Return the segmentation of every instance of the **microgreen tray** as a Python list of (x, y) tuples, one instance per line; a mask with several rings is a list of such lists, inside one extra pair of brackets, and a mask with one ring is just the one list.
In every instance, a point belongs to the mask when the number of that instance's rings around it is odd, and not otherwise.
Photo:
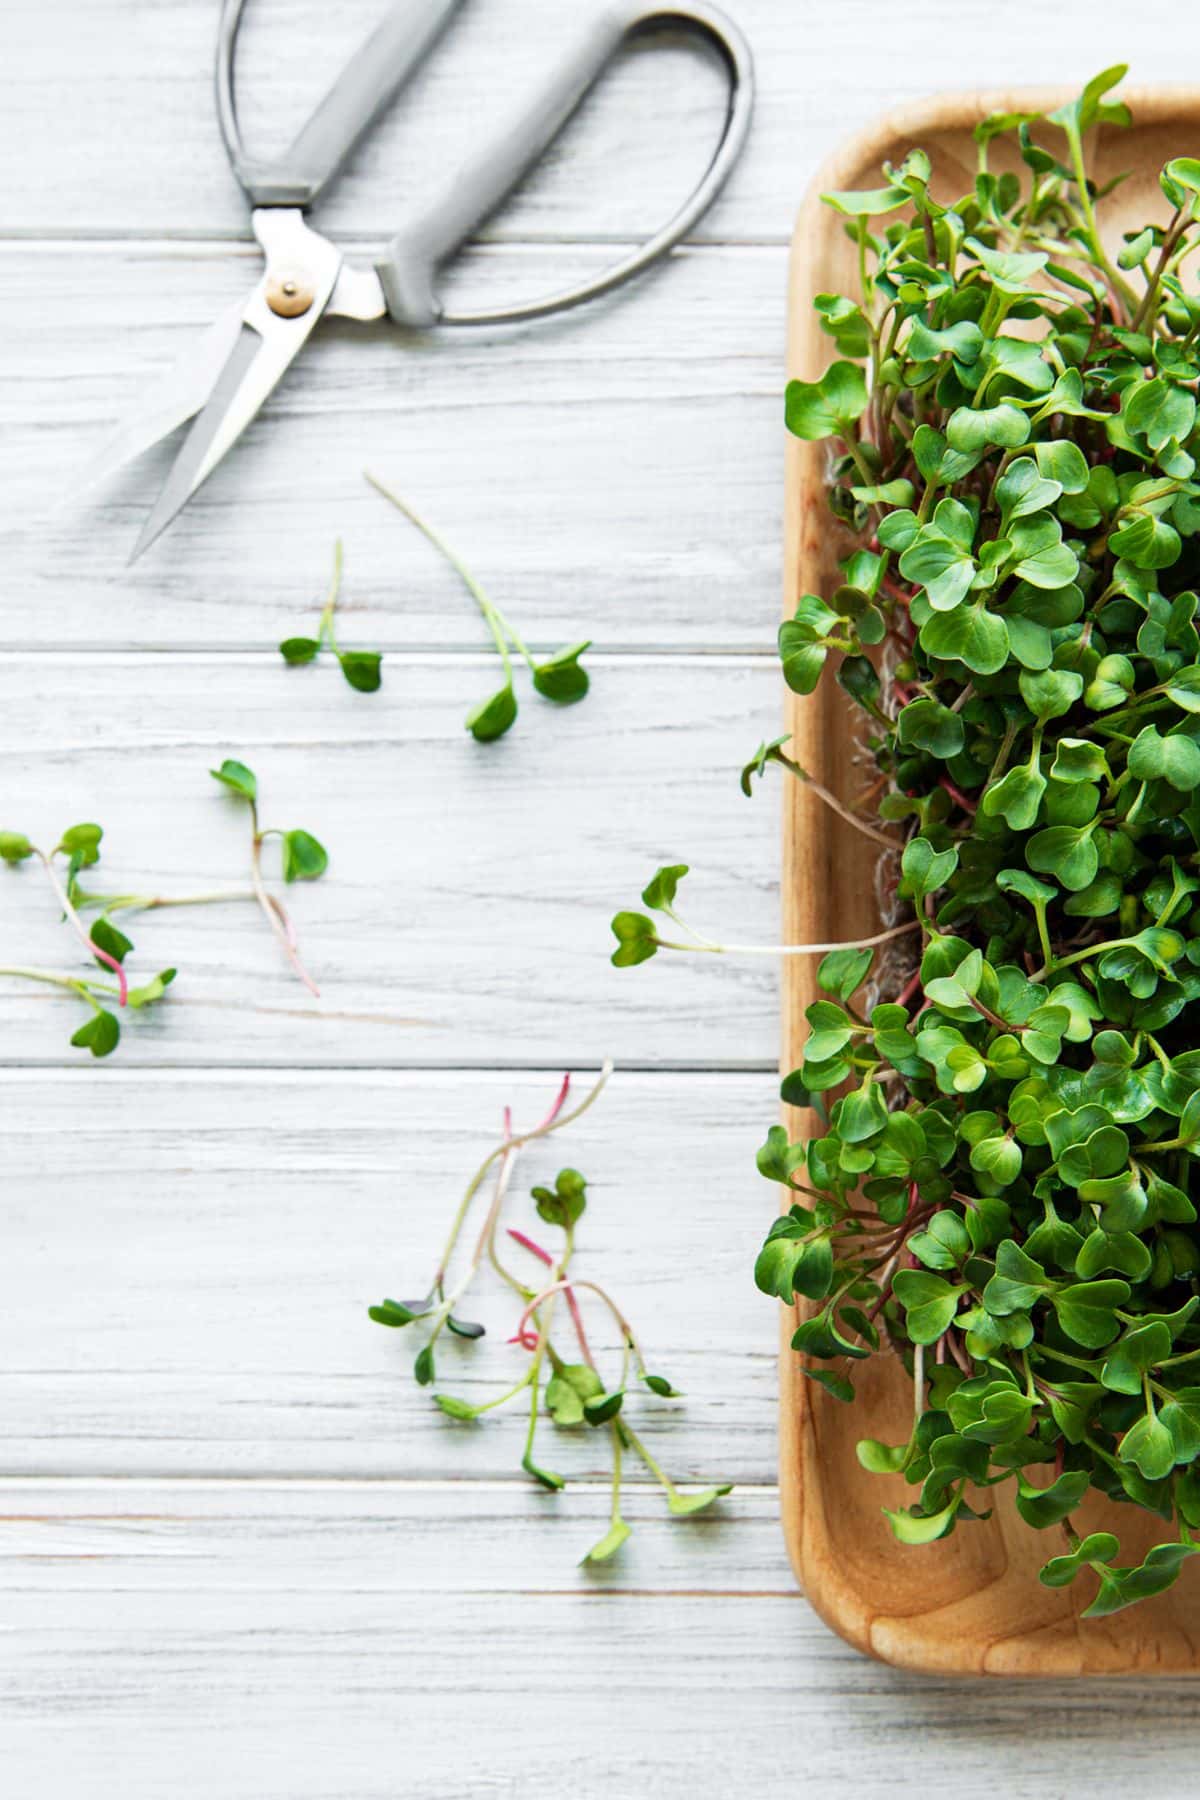
[[(856, 1369), (857, 1402), (849, 1408), (807, 1378), (789, 1344), (795, 1318), (786, 1312), (782, 1364), (781, 1477), (783, 1519), (792, 1561), (810, 1602), (855, 1647), (898, 1666), (942, 1673), (1059, 1676), (1200, 1672), (1200, 1603), (1194, 1581), (1110, 1618), (1080, 1620), (1087, 1593), (1041, 1586), (1037, 1570), (1057, 1549), (1061, 1527), (1033, 1533), (1003, 1497), (991, 1519), (921, 1549), (895, 1542), (880, 1510), (912, 1499), (900, 1477), (883, 1479), (860, 1469), (853, 1446), (863, 1436), (902, 1442), (909, 1430), (913, 1388), (894, 1359), (876, 1357)], [(933, 192), (944, 201), (970, 189), (977, 163), (972, 127), (986, 113), (1053, 108), (1066, 94), (1033, 91), (941, 96), (897, 112), (841, 147), (820, 173), (799, 214), (791, 260), (789, 377), (815, 381), (829, 362), (829, 343), (812, 308), (814, 294), (856, 291), (855, 251), (837, 214), (819, 202), (822, 191), (878, 187), (880, 166), (918, 144), (933, 160)], [(842, 940), (880, 929), (875, 850), (798, 782), (788, 783), (783, 846), (785, 943)], [(1106, 231), (1117, 243), (1125, 226), (1166, 216), (1157, 173), (1168, 159), (1200, 148), (1200, 89), (1128, 92), (1134, 125), (1122, 132), (1103, 126), (1093, 154), (1100, 183), (1126, 169), (1133, 173), (1106, 203)], [(842, 545), (824, 494), (826, 443), (789, 442), (785, 526), (785, 598), (788, 617), (802, 592), (832, 592)], [(850, 704), (835, 684), (826, 682), (809, 698), (788, 697), (796, 760), (848, 803), (870, 780), (867, 759), (857, 755)], [(805, 1034), (804, 1008), (818, 997), (813, 958), (789, 957), (784, 991), (783, 1068), (796, 1067)], [(1081, 1526), (1118, 1531), (1126, 1554), (1140, 1556), (1155, 1538), (1155, 1520), (1096, 1497), (1079, 1510)], [(792, 1135), (811, 1134), (811, 1125), (794, 1115)]]

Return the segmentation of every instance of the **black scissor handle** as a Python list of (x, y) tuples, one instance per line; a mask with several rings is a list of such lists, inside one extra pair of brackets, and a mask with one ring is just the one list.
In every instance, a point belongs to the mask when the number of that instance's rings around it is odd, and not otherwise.
[[(711, 206), (735, 165), (748, 133), (753, 101), (753, 64), (749, 45), (738, 27), (715, 7), (703, 3), (647, 6), (626, 1), (598, 15), (575, 51), (501, 138), (486, 147), (423, 218), (392, 240), (376, 265), (389, 312), (397, 322), (416, 327), (513, 323), (567, 310), (622, 285), (670, 251)], [(667, 31), (693, 36), (719, 53), (729, 81), (728, 105), (721, 138), (700, 183), (678, 211), (648, 241), (588, 282), (537, 300), (501, 308), (452, 315), (443, 309), (436, 293), (436, 274), (539, 160), (628, 39)]]
[(238, 127), (234, 87), (234, 58), (245, 0), (222, 0), (216, 64), (216, 101), (220, 128), (232, 168), (253, 207), (310, 205), (424, 59), (463, 0), (404, 0), (394, 6), (352, 57), (288, 149), (275, 161), (254, 162), (247, 156)]

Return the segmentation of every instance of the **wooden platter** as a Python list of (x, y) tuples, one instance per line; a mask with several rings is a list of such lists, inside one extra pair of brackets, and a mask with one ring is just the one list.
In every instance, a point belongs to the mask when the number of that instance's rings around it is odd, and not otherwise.
[[(1036, 1578), (1041, 1563), (1067, 1546), (1062, 1528), (1034, 1532), (1002, 1498), (992, 1519), (923, 1549), (896, 1544), (879, 1509), (913, 1498), (901, 1479), (867, 1474), (857, 1463), (853, 1445), (862, 1436), (902, 1442), (911, 1422), (911, 1384), (895, 1360), (881, 1357), (855, 1368), (859, 1399), (848, 1407), (806, 1378), (789, 1341), (795, 1320), (784, 1314), (781, 1392), (781, 1504), (790, 1557), (810, 1603), (831, 1626), (855, 1647), (897, 1666), (942, 1674), (990, 1674), (1052, 1677), (1129, 1673), (1200, 1673), (1200, 1582), (1193, 1571), (1166, 1595), (1111, 1618), (1085, 1622), (1078, 1617), (1093, 1595), (1083, 1579), (1067, 1590), (1047, 1590)], [(793, 240), (789, 304), (788, 377), (817, 379), (835, 353), (810, 304), (820, 291), (856, 293), (855, 255), (837, 214), (819, 202), (822, 191), (879, 186), (881, 163), (917, 144), (932, 157), (934, 193), (946, 200), (969, 190), (977, 162), (972, 127), (986, 112), (1052, 108), (1069, 96), (1059, 90), (944, 95), (898, 111), (842, 147), (823, 168), (803, 203)], [(871, 845), (793, 781), (787, 784), (783, 846), (784, 942), (836, 941), (877, 930), (876, 861)], [(1131, 129), (1104, 128), (1092, 154), (1100, 182), (1125, 169), (1132, 175), (1105, 203), (1101, 221), (1117, 240), (1124, 227), (1166, 214), (1157, 173), (1170, 156), (1200, 153), (1200, 88), (1123, 91), (1134, 115)], [(823, 495), (825, 445), (789, 441), (785, 522), (785, 609), (789, 617), (799, 593), (829, 593), (837, 579), (838, 532)], [(790, 696), (788, 721), (802, 766), (848, 801), (866, 779), (849, 703), (831, 680), (809, 699)], [(782, 1060), (785, 1071), (800, 1062), (805, 1007), (817, 997), (814, 958), (786, 958)], [(1098, 1497), (1080, 1512), (1089, 1529), (1109, 1528), (1121, 1539), (1123, 1562), (1140, 1559), (1156, 1534), (1155, 1521)], [(812, 1120), (797, 1112), (787, 1121), (794, 1134), (812, 1134)], [(991, 167), (1006, 166), (994, 145)]]

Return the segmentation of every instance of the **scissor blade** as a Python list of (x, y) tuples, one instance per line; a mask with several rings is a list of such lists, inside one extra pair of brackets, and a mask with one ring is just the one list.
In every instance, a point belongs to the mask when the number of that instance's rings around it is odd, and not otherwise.
[(211, 450), (247, 377), (261, 354), (261, 341), (251, 327), (239, 321), (238, 334), (208, 398), (188, 432), (129, 559), (132, 565), (169, 524), (203, 480)]
[[(249, 425), (302, 348), (330, 301), (341, 264), (340, 252), (307, 228), (299, 211), (280, 209), (253, 214), (255, 230), (268, 254), (268, 269), (241, 313), (239, 330), (208, 398), (191, 427), (129, 559), (133, 563), (166, 528)], [(278, 284), (281, 261), (287, 259), (312, 296), (306, 311), (292, 317), (273, 311), (267, 296)]]
[(244, 297), (233, 304), (144, 396), (137, 408), (80, 473), (74, 485), (77, 495), (104, 481), (190, 419), (203, 407), (240, 333), (247, 302)]

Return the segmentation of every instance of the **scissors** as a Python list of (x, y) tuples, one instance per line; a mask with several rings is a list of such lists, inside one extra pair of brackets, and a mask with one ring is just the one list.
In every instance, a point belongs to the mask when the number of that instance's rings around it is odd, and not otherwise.
[[(620, 0), (592, 19), (573, 52), (516, 120), (465, 167), (436, 204), (393, 238), (370, 268), (346, 264), (338, 247), (307, 224), (305, 213), (431, 50), (463, 0), (401, 0), (351, 58), (281, 159), (256, 162), (246, 154), (238, 127), (234, 86), (235, 49), (245, 0), (222, 0), (216, 63), (216, 97), (220, 130), (232, 169), (250, 205), (252, 229), (265, 255), (265, 270), (248, 297), (230, 308), (154, 388), (85, 473), (83, 486), (99, 482), (192, 420), (131, 556), (132, 563), (154, 542), (243, 434), (325, 315), (370, 322), (387, 317), (407, 329), (505, 325), (563, 312), (619, 287), (660, 259), (678, 243), (718, 196), (746, 140), (753, 97), (753, 68), (748, 44), (734, 23), (704, 0), (659, 5)], [(627, 40), (666, 30), (695, 37), (718, 52), (728, 78), (728, 104), (720, 141), (698, 186), (674, 215), (640, 246), (585, 283), (528, 302), (470, 312), (448, 313), (438, 295), (438, 274), (543, 155)]]

